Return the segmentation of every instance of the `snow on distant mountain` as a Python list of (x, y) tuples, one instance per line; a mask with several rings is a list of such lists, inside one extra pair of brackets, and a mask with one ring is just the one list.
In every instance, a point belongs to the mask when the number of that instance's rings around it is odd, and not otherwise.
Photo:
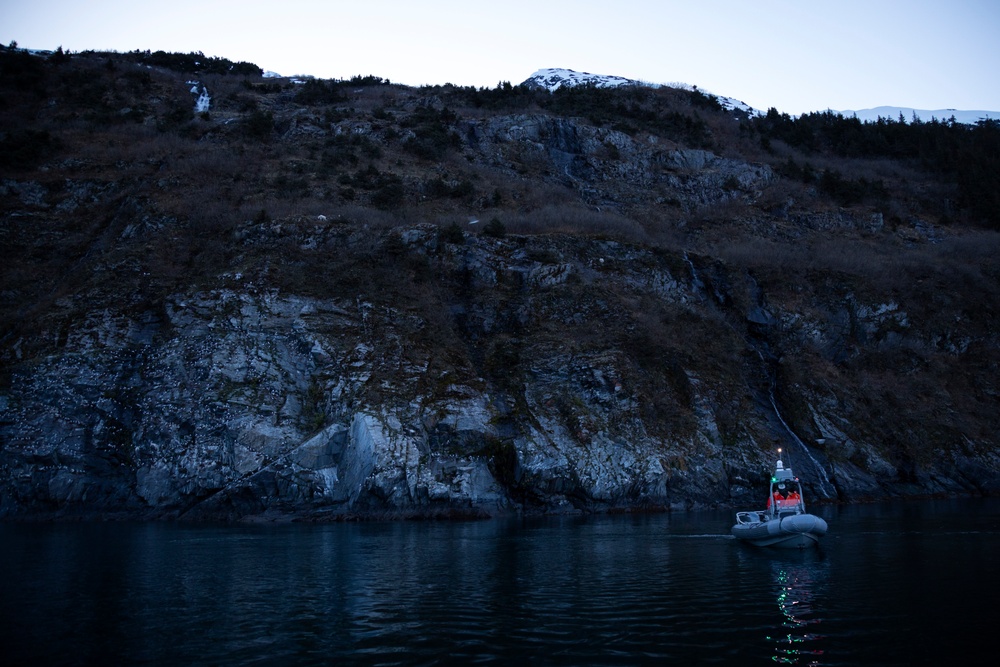
[[(568, 87), (580, 85), (593, 85), (599, 88), (606, 88), (622, 86), (668, 87), (689, 90), (700, 90), (696, 87), (678, 83), (664, 84), (650, 83), (618, 76), (594, 74), (559, 68), (539, 69), (521, 84), (528, 87), (545, 89), (553, 92), (562, 87)], [(760, 114), (744, 102), (731, 98), (717, 95), (701, 90), (705, 94), (716, 98), (723, 107), (731, 110), (736, 109), (752, 115)]]
[(982, 119), (1000, 120), (1000, 112), (994, 111), (945, 109), (933, 110), (921, 110), (908, 107), (881, 106), (869, 109), (836, 111), (832, 112), (848, 118), (855, 116), (863, 122), (876, 121), (881, 118), (897, 121), (902, 115), (903, 121), (910, 122), (915, 117), (924, 122), (928, 122), (934, 119), (941, 121), (949, 121), (953, 116), (956, 122), (964, 124), (974, 124)]

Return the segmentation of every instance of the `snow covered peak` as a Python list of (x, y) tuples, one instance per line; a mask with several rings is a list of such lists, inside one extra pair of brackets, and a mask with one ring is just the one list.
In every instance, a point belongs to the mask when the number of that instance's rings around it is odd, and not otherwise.
[[(520, 85), (532, 88), (540, 88), (553, 92), (559, 88), (582, 85), (593, 85), (600, 88), (606, 88), (624, 86), (644, 86), (654, 88), (658, 88), (663, 86), (687, 90), (699, 90), (697, 87), (679, 83), (665, 84), (650, 83), (618, 76), (593, 74), (585, 72), (577, 72), (571, 69), (550, 68), (538, 70)], [(751, 115), (760, 113), (743, 102), (732, 98), (714, 95), (701, 89), (702, 93), (714, 97), (726, 110), (739, 110)]]
[(539, 69), (521, 84), (533, 88), (542, 88), (552, 92), (564, 86), (592, 85), (603, 88), (608, 87), (615, 87), (625, 85), (643, 85), (637, 81), (618, 76), (602, 75), (574, 71), (570, 69), (553, 68)]

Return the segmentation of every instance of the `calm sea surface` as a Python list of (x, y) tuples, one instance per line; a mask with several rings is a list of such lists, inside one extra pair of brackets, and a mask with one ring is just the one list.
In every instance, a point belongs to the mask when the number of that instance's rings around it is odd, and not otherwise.
[(950, 664), (997, 653), (996, 614), (1000, 599), (1000, 499), (813, 508), (831, 524), (821, 549), (803, 553), (759, 550), (729, 538), (732, 512), (494, 521), (257, 526), (215, 526), (172, 524), (0, 524), (0, 663), (7, 665), (419, 665), (452, 664), (577, 665), (715, 664), (878, 665)]

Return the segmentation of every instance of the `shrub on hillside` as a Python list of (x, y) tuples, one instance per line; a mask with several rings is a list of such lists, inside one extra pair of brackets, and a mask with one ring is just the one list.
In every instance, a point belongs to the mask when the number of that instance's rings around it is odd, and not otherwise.
[(271, 112), (257, 109), (248, 115), (243, 122), (243, 128), (244, 134), (248, 137), (256, 139), (264, 139), (270, 137), (274, 127), (274, 119)]
[(841, 205), (848, 206), (855, 205), (867, 200), (881, 201), (887, 198), (887, 192), (883, 182), (879, 180), (870, 181), (862, 176), (856, 180), (843, 177), (838, 171), (827, 169), (821, 173), (819, 180), (819, 187), (821, 191), (838, 201)]
[[(121, 56), (140, 64), (155, 67), (160, 67), (183, 73), (206, 73), (215, 74), (260, 77), (264, 71), (257, 65), (247, 62), (234, 62), (228, 59), (213, 56), (209, 57), (200, 52), (185, 53), (167, 52), (160, 50), (154, 52), (135, 50)], [(105, 52), (94, 52), (88, 51), (83, 53), (111, 56), (120, 54)]]
[(498, 218), (494, 217), (483, 227), (482, 233), (486, 236), (494, 238), (502, 238), (506, 236), (506, 228), (502, 222)]
[(29, 129), (10, 131), (0, 139), (0, 166), (16, 168), (26, 168), (34, 166), (38, 163), (46, 152), (54, 146), (54, 142), (48, 131), (39, 131)]
[(456, 222), (452, 222), (449, 226), (442, 228), (439, 233), (439, 237), (443, 242), (460, 245), (464, 243), (464, 233), (460, 225)]
[(33, 90), (40, 92), (44, 89), (46, 76), (48, 71), (44, 60), (25, 51), (13, 49), (0, 51), (0, 79), (5, 83), (4, 87), (11, 86), (14, 90), (23, 91)]
[(533, 90), (524, 86), (512, 86), (509, 81), (501, 81), (494, 89), (467, 87), (458, 87), (450, 85), (435, 88), (462, 98), (466, 103), (476, 108), (482, 108), (496, 110), (502, 109), (506, 110), (523, 109), (535, 104), (541, 97), (549, 95), (548, 91)]
[(333, 83), (318, 79), (308, 79), (298, 87), (298, 90), (295, 96), (295, 100), (298, 104), (307, 105), (319, 105), (332, 104), (346, 100), (346, 97), (337, 85)]
[[(656, 92), (640, 87), (600, 88), (594, 85), (586, 85), (560, 88), (547, 97), (541, 98), (540, 103), (544, 108), (561, 115), (586, 117), (594, 125), (609, 127), (631, 135), (644, 130), (693, 147), (712, 148), (712, 134), (706, 123), (676, 100), (673, 96), (679, 94), (691, 96), (696, 94), (688, 91)], [(706, 102), (700, 103), (701, 108), (721, 108), (716, 99), (697, 92)]]
[(428, 106), (417, 107), (412, 115), (401, 123), (402, 127), (412, 129), (414, 136), (404, 143), (404, 148), (421, 159), (430, 160), (440, 160), (448, 150), (458, 148), (461, 142), (459, 137), (451, 128), (457, 119), (456, 115), (445, 107), (440, 111)]

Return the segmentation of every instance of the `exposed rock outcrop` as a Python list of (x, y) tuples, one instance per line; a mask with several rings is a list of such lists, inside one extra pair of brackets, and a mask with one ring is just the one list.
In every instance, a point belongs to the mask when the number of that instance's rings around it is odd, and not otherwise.
[[(387, 241), (399, 263), (408, 256), (431, 265), (442, 301), (411, 307), (287, 294), (248, 286), (172, 295), (160, 308), (127, 314), (108, 307), (66, 327), (56, 351), (34, 359), (6, 359), (12, 378), (1, 394), (0, 487), (2, 516), (72, 516), (222, 518), (343, 518), (361, 516), (477, 516), (519, 511), (591, 511), (753, 503), (778, 445), (783, 445), (816, 500), (857, 500), (895, 495), (997, 491), (1000, 467), (991, 443), (956, 442), (919, 466), (874, 439), (881, 432), (850, 420), (853, 378), (796, 384), (772, 361), (774, 349), (821, 359), (837, 346), (898, 346), (930, 334), (917, 331), (899, 303), (861, 304), (854, 297), (802, 312), (757, 297), (741, 303), (739, 292), (760, 289), (744, 274), (611, 241), (562, 238), (535, 239), (532, 258), (519, 240), (467, 236), (464, 244), (443, 243), (433, 225), (391, 231)], [(707, 354), (694, 358), (671, 338), (679, 334), (702, 338)], [(283, 234), (299, 233), (289, 221)]]
[(615, 129), (594, 126), (572, 119), (523, 114), (514, 116), (495, 116), (482, 120), (463, 122), (462, 133), (469, 145), (494, 165), (516, 171), (525, 163), (547, 165), (552, 176), (578, 188), (593, 202), (628, 202), (635, 197), (635, 188), (655, 188), (661, 200), (672, 200), (688, 210), (736, 198), (753, 201), (773, 178), (771, 167), (717, 156), (708, 150), (680, 148), (654, 135), (631, 136)]

